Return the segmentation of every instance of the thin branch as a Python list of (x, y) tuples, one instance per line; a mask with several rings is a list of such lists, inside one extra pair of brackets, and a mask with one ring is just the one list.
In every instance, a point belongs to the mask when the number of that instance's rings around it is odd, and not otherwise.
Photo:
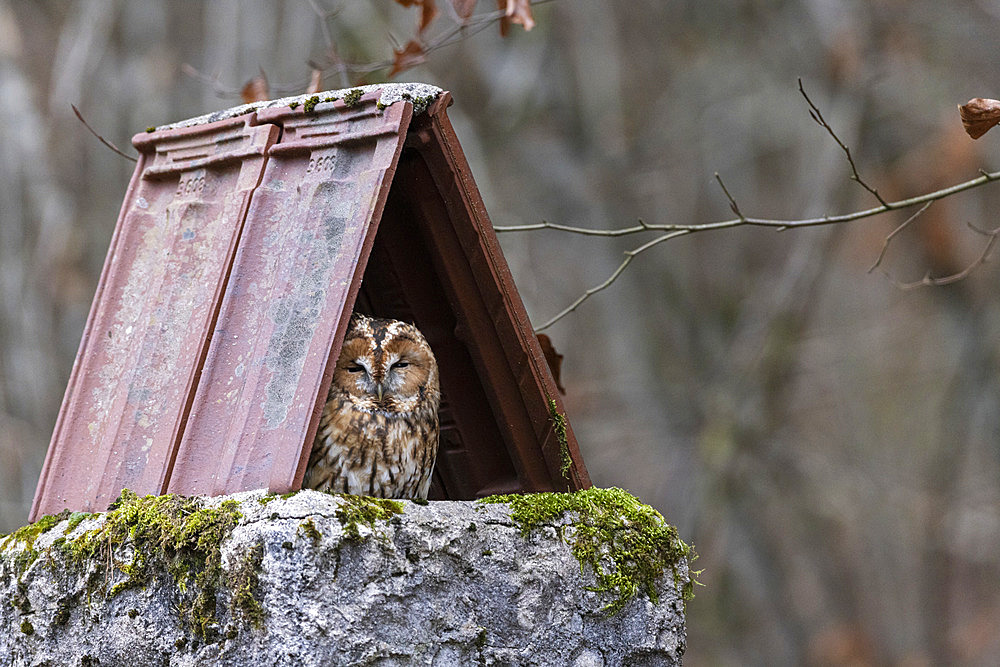
[(605, 281), (600, 284), (588, 289), (572, 303), (545, 323), (535, 329), (536, 333), (540, 333), (561, 319), (574, 311), (584, 302), (592, 296), (608, 288), (614, 283), (636, 256), (658, 244), (669, 240), (675, 237), (685, 235), (692, 232), (683, 229), (678, 231), (662, 235), (630, 251), (625, 251), (625, 259)]
[(737, 203), (723, 182), (719, 173), (715, 172), (714, 176), (729, 202), (731, 211), (742, 221), (746, 221), (746, 217), (742, 213), (737, 204)]
[(895, 280), (884, 270), (883, 273), (898, 289), (909, 290), (929, 286), (943, 286), (958, 282), (966, 278), (978, 267), (987, 263), (1000, 235), (1000, 228), (989, 230), (983, 230), (968, 222), (969, 228), (976, 232), (989, 237), (988, 241), (979, 257), (959, 272), (938, 278), (932, 278), (928, 272), (921, 280), (907, 283), (902, 283)]
[[(442, 48), (461, 41), (482, 31), (506, 16), (506, 10), (499, 9), (471, 16), (463, 23), (459, 23), (423, 43), (423, 51), (425, 55)], [(378, 62), (366, 63), (333, 62), (329, 66), (336, 67), (341, 74), (342, 84), (346, 79), (346, 74), (367, 75), (377, 71), (392, 69), (395, 59), (387, 59)], [(181, 67), (183, 73), (211, 86), (219, 97), (238, 97), (239, 89), (229, 88), (222, 85), (217, 77), (207, 75), (188, 63), (184, 63)], [(292, 94), (303, 91), (309, 83), (307, 79), (282, 86), (274, 86), (271, 91), (278, 95)], [(546, 4), (555, 0), (531, 0), (532, 6)]]
[(320, 27), (328, 50), (334, 47), (334, 42), (330, 28), (328, 23), (329, 19), (335, 16), (340, 12), (340, 7), (330, 10), (324, 8), (319, 4), (317, 0), (307, 0), (307, 3), (313, 11), (320, 23)]
[(107, 147), (119, 155), (133, 162), (137, 162), (137, 158), (131, 156), (123, 152), (112, 143), (101, 136), (91, 127), (83, 117), (81, 113), (76, 106), (71, 104), (71, 107), (79, 120), (97, 139)]
[[(340, 85), (345, 88), (349, 87), (350, 83), (344, 61), (340, 56), (335, 44), (329, 24), (329, 20), (338, 14), (342, 7), (338, 6), (333, 9), (324, 9), (317, 0), (306, 0), (318, 19), (327, 49), (328, 58), (340, 77)], [(321, 72), (328, 68), (310, 64)], [(319, 82), (323, 80), (321, 74)]]
[(992, 172), (980, 171), (981, 175), (974, 179), (918, 196), (887, 203), (876, 207), (844, 214), (794, 220), (790, 219), (773, 219), (746, 217), (692, 225), (676, 224), (659, 224), (641, 223), (637, 226), (610, 230), (585, 228), (546, 222), (522, 225), (504, 226), (497, 226), (493, 229), (499, 233), (509, 232), (530, 231), (549, 229), (584, 235), (614, 237), (649, 231), (671, 232), (680, 231), (687, 233), (714, 230), (735, 227), (743, 225), (770, 227), (778, 229), (811, 227), (849, 222), (876, 216), (889, 211), (906, 208), (931, 202), (993, 182), (1000, 180), (1000, 171)]
[[(838, 224), (873, 217), (890, 211), (924, 204), (924, 209), (931, 203), (952, 195), (1000, 180), (1000, 171), (992, 172), (980, 171), (981, 175), (974, 179), (929, 193), (880, 205), (876, 207), (845, 214), (795, 220), (781, 220), (746, 217), (691, 225), (641, 223), (637, 226), (615, 230), (597, 230), (543, 222), (539, 224), (501, 227), (494, 228), (499, 232), (549, 229), (592, 236), (621, 236), (647, 231), (657, 231), (665, 233), (626, 253), (625, 259), (607, 280), (587, 290), (571, 304), (537, 328), (535, 332), (542, 332), (576, 309), (589, 298), (613, 284), (632, 260), (639, 254), (658, 244), (687, 234), (749, 225), (774, 228), (778, 230)], [(926, 277), (919, 284), (948, 284), (933, 281), (947, 280), (953, 282), (967, 275), (971, 268), (958, 274), (938, 279)], [(997, 239), (994, 235), (990, 240), (987, 250), (991, 250)], [(988, 251), (974, 266), (985, 263)], [(899, 286), (909, 288), (905, 284)]]
[(934, 200), (930, 200), (919, 209), (919, 210), (909, 217), (901, 224), (892, 231), (885, 239), (881, 250), (874, 264), (868, 269), (868, 273), (870, 273), (880, 266), (887, 252), (889, 246), (894, 237), (902, 231), (917, 218), (921, 215), (930, 207)]
[(966, 222), (966, 226), (973, 231), (979, 234), (987, 237), (996, 235), (1000, 232), (1000, 228), (989, 230), (981, 228), (970, 222)]
[[(471, 16), (463, 23), (458, 23), (452, 28), (424, 44), (424, 50), (425, 54), (456, 42), (461, 41), (481, 31), (508, 15), (504, 8)], [(531, 0), (531, 6), (546, 4), (556, 0)], [(382, 69), (392, 67), (393, 61), (387, 61), (374, 69)]]
[(813, 102), (805, 91), (801, 78), (798, 78), (798, 87), (800, 92), (810, 107), (810, 115), (835, 141), (845, 154), (852, 171), (851, 179), (855, 181), (875, 197), (882, 206), (891, 207), (883, 198), (876, 189), (867, 184), (860, 176), (849, 147), (843, 142), (824, 118), (820, 110)]
[(648, 225), (640, 220), (638, 226), (612, 230), (592, 229), (551, 223), (543, 220), (541, 223), (494, 227), (495, 232), (512, 232), (533, 231), (547, 229), (591, 236), (616, 237), (652, 230), (661, 230), (662, 225)]

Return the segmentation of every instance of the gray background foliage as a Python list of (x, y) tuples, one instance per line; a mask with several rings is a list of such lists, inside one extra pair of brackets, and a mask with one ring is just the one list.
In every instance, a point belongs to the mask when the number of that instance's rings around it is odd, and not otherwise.
[[(567, 407), (595, 483), (624, 486), (661, 510), (699, 550), (705, 586), (689, 609), (689, 664), (991, 664), (1000, 650), (1000, 389), (997, 379), (1000, 308), (993, 262), (951, 287), (904, 291), (869, 266), (905, 212), (847, 226), (783, 232), (746, 228), (676, 239), (637, 259), (620, 281), (549, 331), (563, 354)], [(712, 174), (719, 171), (747, 215), (797, 218), (869, 207), (874, 200), (853, 182), (838, 147), (810, 120), (795, 83), (798, 76), (856, 156), (862, 173), (888, 197), (908, 196), (970, 178), (1000, 163), (994, 135), (973, 143), (962, 134), (954, 105), (975, 96), (1000, 96), (1000, 2), (777, 0), (768, 1), (560, 0), (536, 6), (537, 28), (500, 40), (494, 26), (432, 53), (426, 64), (400, 76), (449, 88), (457, 101), (450, 111), (495, 225), (551, 221), (606, 229), (646, 222), (695, 223), (732, 217)], [(0, 531), (23, 523), (132, 165), (99, 144), (72, 115), (73, 102), (105, 137), (125, 148), (135, 132), (237, 103), (232, 93), (263, 67), (277, 96), (304, 90), (308, 59), (324, 57), (324, 39), (310, 2), (105, 0), (0, 2)], [(503, 244), (532, 319), (540, 323), (613, 270), (635, 238), (607, 240), (537, 232), (502, 236)], [(892, 244), (884, 266), (899, 281), (960, 269), (976, 259), (986, 240), (965, 226), (995, 227), (1000, 191), (991, 186), (935, 205)], [(344, 1), (329, 25), (342, 55), (353, 62), (381, 62), (411, 36), (415, 15), (387, 0)], [(218, 83), (183, 74), (186, 62)], [(452, 24), (444, 2), (438, 30)]]

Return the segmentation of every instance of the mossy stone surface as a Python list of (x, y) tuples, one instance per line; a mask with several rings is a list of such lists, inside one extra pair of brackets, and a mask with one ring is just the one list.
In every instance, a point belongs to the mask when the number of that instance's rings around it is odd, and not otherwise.
[[(408, 502), (333, 495), (309, 491), (270, 497), (261, 491), (214, 499), (125, 495), (108, 514), (55, 516), (0, 539), (0, 597), (11, 602), (0, 607), (0, 648), (13, 664), (80, 664), (84, 659), (102, 664), (164, 664), (165, 654), (171, 664), (395, 664), (405, 655), (407, 664), (559, 664), (571, 655), (608, 664), (678, 664), (684, 649), (683, 589), (688, 577), (684, 558), (651, 560), (624, 578), (603, 578), (586, 561), (591, 551), (579, 546), (590, 530), (602, 567), (616, 562), (616, 550), (642, 561), (642, 550), (629, 534), (646, 514), (641, 504), (617, 489), (579, 494), (545, 494), (479, 502)], [(657, 515), (638, 533), (656, 545), (663, 521)], [(642, 573), (656, 565), (665, 568), (647, 582)]]
[(512, 516), (519, 524), (525, 537), (538, 527), (562, 518), (569, 518), (569, 523), (560, 525), (559, 533), (579, 562), (582, 569), (589, 569), (596, 577), (598, 584), (590, 589), (600, 593), (611, 592), (617, 597), (603, 608), (611, 614), (619, 611), (641, 591), (654, 602), (658, 601), (657, 582), (668, 571), (679, 588), (685, 601), (692, 599), (695, 579), (679, 576), (678, 567), (685, 567), (696, 557), (692, 548), (681, 540), (675, 527), (667, 523), (661, 514), (620, 488), (601, 489), (595, 487), (578, 492), (500, 495), (484, 498), (480, 502), (489, 504), (504, 503), (510, 506)]

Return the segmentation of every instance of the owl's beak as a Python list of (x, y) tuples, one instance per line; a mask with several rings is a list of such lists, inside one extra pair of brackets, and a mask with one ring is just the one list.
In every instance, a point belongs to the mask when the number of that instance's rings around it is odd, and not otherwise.
[(376, 385), (376, 392), (379, 403), (380, 402), (382, 401), (384, 389), (382, 384), (380, 383)]

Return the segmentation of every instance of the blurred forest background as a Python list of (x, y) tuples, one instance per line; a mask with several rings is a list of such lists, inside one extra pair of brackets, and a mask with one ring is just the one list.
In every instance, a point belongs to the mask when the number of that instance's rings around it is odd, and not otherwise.
[[(618, 282), (547, 331), (562, 354), (567, 408), (595, 484), (624, 486), (661, 510), (700, 553), (703, 587), (689, 606), (687, 665), (730, 664), (901, 665), (996, 664), (1000, 651), (1000, 302), (996, 261), (951, 286), (903, 290), (872, 266), (888, 233), (913, 210), (846, 225), (790, 231), (742, 228), (678, 238), (638, 257)], [(851, 179), (844, 153), (809, 117), (796, 77), (855, 155), (861, 174), (888, 199), (920, 194), (1000, 167), (999, 135), (972, 142), (962, 131), (955, 105), (974, 97), (1000, 97), (1000, 0), (844, 0), (558, 0), (534, 5), (537, 27), (501, 38), (495, 24), (429, 54), (425, 63), (398, 76), (450, 89), (456, 101), (450, 112), (495, 225), (551, 222), (606, 229), (649, 223), (697, 223), (733, 217), (712, 173), (719, 172), (747, 216), (800, 218), (869, 208), (877, 202)], [(72, 114), (74, 103), (99, 133), (123, 148), (144, 128), (239, 104), (239, 88), (263, 68), (274, 96), (304, 92), (312, 60), (327, 61), (326, 36), (311, 0), (170, 2), (150, 0), (0, 1), (0, 533), (23, 524), (133, 163), (103, 147)], [(598, 239), (545, 231), (501, 235), (503, 245), (533, 322), (541, 323), (610, 274), (639, 238)], [(895, 239), (882, 266), (898, 282), (958, 271), (976, 261), (988, 239), (966, 226), (997, 227), (1000, 186), (991, 185), (936, 203)], [(415, 32), (416, 13), (388, 0), (327, 1), (330, 36), (349, 63), (385, 63)], [(329, 72), (325, 88), (385, 80), (386, 70)], [(431, 32), (455, 25), (449, 2), (438, 2), (442, 12)], [(476, 11), (493, 12), (497, 4), (483, 0)]]

